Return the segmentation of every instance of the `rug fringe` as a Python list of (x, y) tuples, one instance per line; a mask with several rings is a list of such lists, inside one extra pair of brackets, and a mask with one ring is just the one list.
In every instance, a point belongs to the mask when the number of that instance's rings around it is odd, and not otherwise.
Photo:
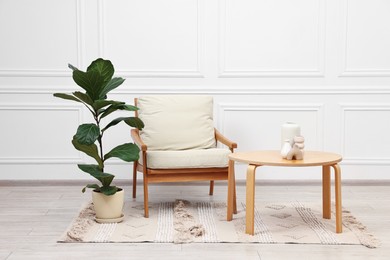
[(188, 243), (194, 241), (194, 238), (199, 237), (204, 235), (205, 230), (202, 224), (196, 223), (194, 217), (188, 209), (189, 209), (190, 202), (185, 200), (176, 200), (174, 206), (174, 227), (175, 231), (174, 239), (174, 243)]
[(79, 214), (73, 221), (70, 226), (71, 227), (65, 234), (63, 240), (63, 242), (80, 242), (84, 241), (84, 237), (88, 230), (90, 226), (94, 225), (94, 221), (93, 219), (95, 215), (95, 214), (92, 201), (83, 207), (83, 208)]
[(343, 224), (347, 227), (353, 232), (354, 232), (358, 239), (360, 240), (361, 244), (369, 248), (376, 248), (380, 246), (381, 242), (372, 234), (368, 231), (367, 227), (357, 220), (352, 214), (349, 210), (343, 209), (342, 213), (343, 215)]

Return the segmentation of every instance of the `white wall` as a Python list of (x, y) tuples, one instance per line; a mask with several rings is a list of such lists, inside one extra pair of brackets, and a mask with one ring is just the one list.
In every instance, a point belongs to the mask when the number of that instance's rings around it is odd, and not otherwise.
[[(212, 94), (215, 98), (216, 126), (226, 135), (239, 143), (239, 150), (280, 149), (280, 126), (287, 121), (294, 121), (301, 125), (307, 149), (333, 151), (343, 155), (343, 179), (390, 179), (390, 71), (390, 1), (386, 0), (133, 0), (56, 0), (0, 0), (0, 179), (79, 179), (88, 177), (77, 170), (75, 164), (89, 160), (71, 147), (70, 141), (79, 123), (92, 120), (84, 107), (52, 97), (53, 92), (70, 92), (77, 89), (71, 78), (68, 62), (84, 70), (97, 57), (109, 58), (116, 67), (117, 75), (128, 79), (110, 98), (131, 101), (138, 95), (161, 93)], [(257, 177), (269, 179), (320, 179), (320, 168), (295, 169), (263, 168)], [(127, 127), (122, 126), (110, 132), (108, 147), (130, 140)], [(109, 168), (120, 178), (129, 179), (132, 166), (114, 160)], [(237, 165), (237, 177), (244, 178), (245, 165)]]

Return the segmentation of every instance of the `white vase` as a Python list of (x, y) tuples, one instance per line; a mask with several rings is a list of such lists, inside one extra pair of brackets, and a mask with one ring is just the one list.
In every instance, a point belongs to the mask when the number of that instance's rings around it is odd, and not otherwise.
[(296, 136), (300, 136), (301, 132), (300, 127), (298, 124), (290, 122), (288, 122), (282, 125), (281, 136), (281, 146), (282, 148), (284, 144), (286, 139), (288, 139), (290, 142), (290, 146), (294, 145), (293, 144), (293, 138)]
[(95, 221), (102, 223), (108, 223), (119, 222), (123, 220), (123, 213), (122, 213), (124, 202), (124, 192), (122, 188), (121, 190), (112, 195), (106, 195), (102, 193), (93, 191), (92, 196), (93, 203), (96, 216)]
[(291, 149), (292, 148), (290, 144), (290, 140), (288, 139), (286, 139), (283, 145), (281, 150), (281, 154), (282, 158), (286, 159), (287, 155)]

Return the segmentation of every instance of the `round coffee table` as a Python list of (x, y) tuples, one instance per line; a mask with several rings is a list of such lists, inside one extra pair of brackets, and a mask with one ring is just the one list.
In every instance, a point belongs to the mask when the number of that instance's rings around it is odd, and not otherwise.
[(338, 163), (343, 159), (340, 155), (328, 152), (314, 151), (305, 151), (303, 160), (287, 160), (282, 158), (279, 151), (255, 151), (251, 152), (237, 152), (229, 155), (228, 197), (227, 220), (231, 221), (233, 217), (233, 202), (235, 177), (234, 174), (234, 161), (248, 163), (246, 182), (246, 233), (254, 236), (254, 209), (255, 187), (255, 172), (257, 167), (264, 166), (298, 167), (322, 166), (322, 187), (323, 209), (323, 218), (327, 219), (331, 219), (331, 183), (330, 168), (334, 168), (335, 178), (335, 200), (336, 208), (335, 212), (336, 216), (336, 233), (342, 233), (342, 214), (341, 191), (341, 171)]

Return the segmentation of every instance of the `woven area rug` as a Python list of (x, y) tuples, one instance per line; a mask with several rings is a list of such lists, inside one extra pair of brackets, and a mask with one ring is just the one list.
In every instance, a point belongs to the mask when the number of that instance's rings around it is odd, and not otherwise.
[(343, 209), (343, 233), (335, 234), (335, 219), (333, 215), (331, 220), (322, 218), (321, 209), (300, 202), (278, 203), (256, 203), (255, 214), (255, 236), (245, 235), (245, 203), (237, 203), (238, 214), (234, 215), (233, 221), (226, 221), (226, 203), (200, 202), (177, 200), (173, 202), (150, 203), (149, 218), (143, 218), (143, 202), (127, 202), (124, 210), (125, 218), (121, 223), (100, 224), (94, 221), (94, 212), (92, 203), (85, 206), (58, 242), (144, 242), (167, 243), (190, 243), (194, 242), (205, 243), (264, 243), (268, 244), (281, 243), (340, 245), (353, 245), (360, 244), (372, 248), (378, 247), (379, 242), (373, 235), (369, 234), (365, 226), (353, 217), (349, 211)]

